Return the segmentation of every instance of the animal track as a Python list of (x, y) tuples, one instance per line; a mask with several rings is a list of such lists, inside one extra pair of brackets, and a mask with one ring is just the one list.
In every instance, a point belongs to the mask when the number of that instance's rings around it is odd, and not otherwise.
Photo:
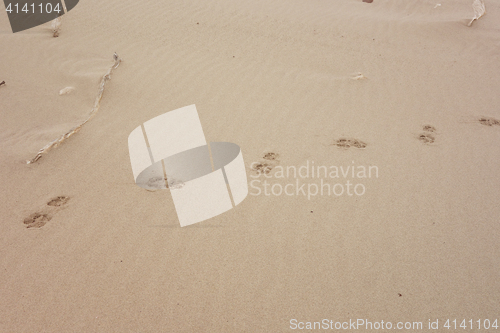
[(147, 191), (154, 192), (158, 190), (165, 189), (165, 188), (174, 189), (178, 189), (182, 188), (185, 184), (184, 182), (173, 178), (157, 177), (153, 177), (149, 179), (148, 179), (147, 183), (146, 183), (149, 188), (154, 188), (152, 189), (146, 189)]
[(183, 187), (184, 187), (185, 183), (183, 181), (172, 178), (169, 180), (167, 180), (167, 187), (173, 189), (179, 189)]
[(38, 212), (32, 214), (24, 220), (24, 224), (26, 224), (28, 229), (29, 228), (40, 228), (43, 226), (52, 219), (52, 216), (47, 214), (39, 213)]
[(493, 126), (495, 125), (500, 126), (500, 120), (499, 120), (492, 118), (484, 117), (480, 117), (482, 118), (478, 119), (479, 123), (488, 126)]
[[(152, 187), (157, 189), (161, 189), (166, 187), (164, 183), (168, 180), (164, 177), (153, 177), (147, 180), (147, 186)], [(167, 186), (168, 188), (168, 185)]]
[(267, 153), (263, 156), (264, 159), (269, 160), (278, 160), (276, 159), (280, 156), (278, 154), (271, 152)]
[(260, 174), (269, 174), (274, 167), (279, 164), (279, 154), (272, 152), (268, 152), (263, 155), (263, 156), (261, 161), (253, 163), (252, 166), (252, 170), (253, 170)]
[(422, 133), (424, 134), (420, 134), (418, 138), (420, 141), (426, 144), (430, 144), (435, 142), (435, 137), (433, 135), (426, 133)]
[(430, 125), (424, 125), (422, 128), (424, 132), (425, 133), (421, 133), (418, 137), (419, 138), (417, 139), (426, 144), (431, 144), (435, 142), (435, 138), (433, 134), (431, 134), (436, 132), (436, 128), (434, 126)]
[(436, 128), (434, 126), (430, 125), (424, 125), (423, 128), (424, 131), (429, 132), (436, 132)]
[(64, 205), (69, 201), (69, 197), (64, 196), (60, 196), (51, 200), (46, 204), (49, 206), (54, 206), (59, 207)]
[(258, 164), (254, 164), (252, 169), (260, 173), (269, 174), (270, 171), (272, 170), (273, 166), (269, 165), (271, 164), (263, 163), (256, 163)]
[(45, 206), (38, 211), (32, 214), (25, 218), (23, 222), (27, 228), (40, 228), (47, 224), (53, 217), (53, 215), (59, 211), (69, 201), (70, 197), (64, 196), (59, 196), (54, 198), (47, 202)]
[(367, 144), (357, 139), (350, 139), (343, 138), (339, 139), (333, 144), (340, 148), (349, 149), (347, 148), (354, 147), (359, 149), (363, 149), (367, 147)]

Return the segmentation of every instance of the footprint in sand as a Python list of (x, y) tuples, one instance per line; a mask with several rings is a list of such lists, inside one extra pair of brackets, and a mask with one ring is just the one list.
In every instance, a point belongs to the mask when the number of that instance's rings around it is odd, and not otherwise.
[(273, 160), (273, 161), (278, 159), (279, 155), (277, 153), (271, 152), (267, 152), (269, 153), (264, 154), (263, 159), (268, 160)]
[[(159, 189), (163, 189), (164, 188), (169, 186), (164, 184), (168, 181), (167, 178), (163, 177), (153, 177), (149, 179), (148, 180), (146, 184), (149, 188)], [(148, 191), (152, 191), (151, 190), (148, 190)], [(155, 191), (156, 190), (152, 190), (153, 191)]]
[(146, 185), (150, 188), (146, 188), (147, 191), (152, 192), (156, 192), (156, 191), (168, 188), (173, 189), (178, 189), (182, 188), (185, 184), (185, 183), (179, 180), (175, 179), (171, 177), (152, 177), (147, 181)]
[(258, 172), (259, 173), (269, 174), (273, 167), (269, 164), (265, 163), (254, 163), (252, 168), (253, 170)]
[(436, 132), (436, 128), (434, 126), (430, 125), (425, 125), (424, 124), (423, 129), (425, 132), (429, 132), (433, 133)]
[(478, 119), (478, 122), (483, 125), (490, 126), (500, 126), (500, 120), (498, 120), (494, 118), (484, 117), (482, 117)]
[(30, 215), (24, 219), (24, 223), (28, 229), (31, 228), (40, 228), (47, 224), (53, 217), (55, 213), (57, 213), (63, 206), (67, 204), (70, 198), (66, 196), (58, 196), (48, 201), (46, 205), (38, 211)]
[(52, 206), (59, 207), (64, 205), (69, 201), (69, 197), (64, 196), (60, 196), (50, 200), (47, 204), (48, 206)]
[(40, 228), (43, 226), (52, 219), (52, 216), (48, 214), (38, 213), (38, 212), (32, 214), (24, 220), (24, 224), (27, 225), (27, 228)]
[(173, 189), (179, 189), (183, 187), (184, 187), (185, 183), (183, 181), (170, 177), (168, 181), (167, 179), (167, 187)]
[(252, 170), (253, 170), (260, 174), (269, 174), (272, 169), (277, 165), (279, 164), (279, 154), (272, 152), (268, 152), (263, 155), (263, 156), (261, 161), (252, 163)]
[(425, 144), (431, 144), (435, 142), (435, 136), (432, 134), (436, 132), (436, 128), (434, 126), (430, 125), (424, 125), (422, 128), (424, 132), (418, 135), (417, 139)]
[(423, 133), (418, 136), (418, 139), (422, 142), (426, 144), (431, 144), (435, 142), (435, 137), (432, 135), (428, 133)]
[(340, 138), (333, 144), (340, 148), (347, 149), (351, 148), (349, 147), (354, 147), (359, 149), (363, 149), (367, 147), (366, 143), (357, 139)]

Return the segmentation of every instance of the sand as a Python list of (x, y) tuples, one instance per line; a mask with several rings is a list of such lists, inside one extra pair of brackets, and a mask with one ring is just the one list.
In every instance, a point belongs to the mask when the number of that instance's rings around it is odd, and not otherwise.
[[(55, 39), (49, 23), (13, 35), (6, 14), (0, 14), (0, 80), (7, 84), (0, 86), (0, 332), (293, 332), (291, 322), (369, 320), (373, 322), (422, 322), (426, 332), (430, 321), (462, 320), (497, 319), (500, 299), (499, 187), (500, 127), (493, 121), (482, 125), (480, 117), (500, 119), (499, 4), (486, 0), (486, 15), (467, 27), (474, 14), (470, 1), (362, 0), (256, 0), (110, 1), (85, 0), (62, 18), (59, 36)], [(207, 141), (232, 141), (242, 148), (249, 182), (254, 180), (253, 162), (263, 162), (265, 154), (276, 153), (269, 175), (283, 166), (377, 166), (379, 178), (349, 179), (366, 187), (362, 196), (249, 195), (238, 207), (209, 220), (181, 229), (169, 190), (151, 192), (134, 185), (126, 139), (133, 129), (158, 114), (196, 103)], [(26, 164), (42, 147), (85, 120), (91, 110), (103, 75), (113, 64), (114, 51), (124, 60), (106, 85), (99, 111), (81, 130), (33, 164)], [(268, 182), (283, 186), (297, 179), (269, 178)], [(32, 227), (23, 221), (41, 215)], [(70, 94), (58, 95), (66, 87), (75, 87)], [(319, 182), (319, 178), (299, 180), (304, 183)], [(362, 142), (361, 147), (337, 143)], [(343, 178), (325, 181), (346, 183)]]

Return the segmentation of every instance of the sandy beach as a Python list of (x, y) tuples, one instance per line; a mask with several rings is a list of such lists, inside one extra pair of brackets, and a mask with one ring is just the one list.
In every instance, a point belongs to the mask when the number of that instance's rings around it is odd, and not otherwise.
[[(0, 332), (233, 332), (354, 331), (352, 327), (339, 329), (335, 324), (363, 320), (357, 331), (384, 331), (365, 324), (376, 323), (423, 323), (404, 332), (447, 332), (446, 321), (467, 322), (466, 332), (487, 332), (485, 320), (500, 325), (500, 168), (500, 3), (485, 0), (487, 14), (468, 26), (473, 16), (472, 0), (374, 0), (371, 4), (358, 0), (211, 0), (115, 1), (81, 0), (75, 8), (62, 16), (59, 37), (53, 38), (51, 22), (13, 34), (6, 12), (0, 12), (0, 83), (0, 175)], [(169, 190), (149, 191), (134, 184), (127, 139), (134, 128), (161, 114), (195, 103), (207, 142), (233, 142), (241, 147), (250, 192), (244, 201), (224, 214), (181, 228)], [(27, 164), (41, 148), (84, 121), (92, 110), (102, 77), (113, 65), (115, 51), (122, 60), (106, 84), (98, 112), (81, 130), (31, 164)], [(318, 192), (324, 183), (332, 186), (332, 194)], [(302, 168), (308, 177), (285, 172)], [(438, 329), (428, 326), (438, 320)]]

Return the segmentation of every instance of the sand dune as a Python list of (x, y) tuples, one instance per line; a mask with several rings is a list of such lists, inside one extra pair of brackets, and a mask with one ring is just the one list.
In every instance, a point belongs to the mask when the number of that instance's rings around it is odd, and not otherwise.
[[(6, 15), (0, 13), (0, 80), (7, 83), (0, 87), (0, 169), (2, 190), (0, 194), (0, 332), (283, 332), (291, 330), (290, 320), (306, 321), (363, 319), (398, 322), (430, 321), (494, 319), (498, 316), (500, 247), (498, 241), (500, 128), (487, 119), (500, 119), (499, 7), (494, 1), (486, 2), (486, 15), (467, 27), (474, 14), (470, 0), (445, 1), (383, 0), (305, 1), (301, 0), (249, 1), (222, 0), (110, 1), (83, 0), (63, 18), (59, 37), (53, 38), (50, 23), (13, 35)], [(135, 185), (128, 156), (127, 137), (134, 128), (157, 115), (195, 103), (208, 140), (236, 142), (242, 149), (250, 182), (256, 174), (251, 163), (266, 161), (265, 154), (273, 153), (280, 157), (270, 166), (300, 166), (313, 162), (318, 166), (378, 166), (380, 177), (353, 181), (365, 184), (366, 193), (356, 196), (250, 195), (232, 211), (189, 227), (180, 228), (169, 191), (149, 192)], [(124, 60), (106, 86), (98, 114), (73, 136), (36, 163), (25, 165), (39, 149), (86, 119), (93, 105), (102, 75), (110, 68), (114, 51)], [(271, 178), (270, 183), (284, 186), (296, 179)], [(365, 143), (366, 147), (342, 146), (342, 139)], [(60, 206), (47, 205), (60, 197), (69, 198)], [(64, 87), (74, 87), (72, 94), (58, 95)], [(360, 72), (366, 79), (352, 80)]]

